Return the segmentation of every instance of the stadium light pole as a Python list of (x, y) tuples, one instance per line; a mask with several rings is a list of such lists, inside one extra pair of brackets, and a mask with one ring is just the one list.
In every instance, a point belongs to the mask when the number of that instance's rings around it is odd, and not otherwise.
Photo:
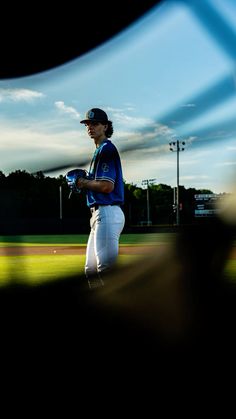
[(149, 226), (150, 224), (150, 212), (149, 195), (149, 185), (154, 183), (156, 179), (146, 179), (142, 181), (142, 185), (146, 185), (147, 187), (147, 222)]
[(60, 220), (62, 220), (62, 187), (60, 184), (59, 189), (59, 197), (60, 211)]
[(185, 142), (177, 140), (169, 143), (170, 147), (170, 151), (178, 153), (177, 154), (177, 179), (176, 198), (176, 224), (179, 225), (180, 223), (180, 211), (179, 192), (179, 153), (180, 151), (184, 151)]

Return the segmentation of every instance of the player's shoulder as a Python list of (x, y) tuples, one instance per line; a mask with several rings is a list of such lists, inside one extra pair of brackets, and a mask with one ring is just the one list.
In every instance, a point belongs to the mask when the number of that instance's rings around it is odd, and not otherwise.
[(107, 139), (102, 143), (102, 147), (103, 146), (107, 148), (111, 148), (115, 147), (113, 143), (112, 144), (111, 140)]
[(110, 141), (112, 140), (108, 140), (104, 141), (104, 142), (101, 147), (101, 151), (109, 152), (113, 152), (116, 151), (117, 153), (117, 149), (116, 146)]

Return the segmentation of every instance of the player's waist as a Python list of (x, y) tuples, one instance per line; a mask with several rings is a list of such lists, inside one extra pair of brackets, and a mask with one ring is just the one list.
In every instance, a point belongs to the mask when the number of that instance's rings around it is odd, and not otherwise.
[(120, 203), (101, 204), (97, 204), (97, 203), (92, 205), (89, 207), (91, 212), (95, 211), (99, 209), (99, 207), (117, 206), (121, 207), (122, 203), (118, 202)]

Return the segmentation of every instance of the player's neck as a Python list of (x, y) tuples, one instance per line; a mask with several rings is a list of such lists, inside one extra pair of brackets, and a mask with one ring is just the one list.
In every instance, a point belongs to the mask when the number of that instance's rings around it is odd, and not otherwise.
[(103, 135), (99, 137), (94, 139), (94, 142), (96, 146), (97, 149), (105, 139), (106, 141), (106, 137), (107, 136)]

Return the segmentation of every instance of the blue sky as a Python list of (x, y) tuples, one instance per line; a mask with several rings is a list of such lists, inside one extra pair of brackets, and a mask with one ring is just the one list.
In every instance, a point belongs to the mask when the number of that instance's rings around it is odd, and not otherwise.
[[(236, 86), (236, 2), (232, 0), (184, 0), (180, 1), (168, 0), (158, 5), (125, 30), (99, 47), (68, 63), (46, 72), (16, 79), (0, 80), (0, 169), (5, 174), (20, 169), (34, 172), (62, 165), (87, 168), (94, 149), (93, 141), (87, 136), (84, 126), (79, 123), (87, 110), (93, 107), (100, 107), (106, 111), (114, 126), (113, 141), (119, 149), (123, 166), (124, 178), (127, 182), (139, 185), (146, 179), (156, 179), (156, 182), (176, 186), (176, 154), (170, 151), (169, 142), (178, 139), (185, 142), (185, 150), (180, 153), (180, 185), (187, 187), (206, 188), (218, 193), (231, 191), (234, 186), (236, 163), (236, 96), (235, 92)], [(67, 169), (46, 173), (52, 177), (67, 173)]]

